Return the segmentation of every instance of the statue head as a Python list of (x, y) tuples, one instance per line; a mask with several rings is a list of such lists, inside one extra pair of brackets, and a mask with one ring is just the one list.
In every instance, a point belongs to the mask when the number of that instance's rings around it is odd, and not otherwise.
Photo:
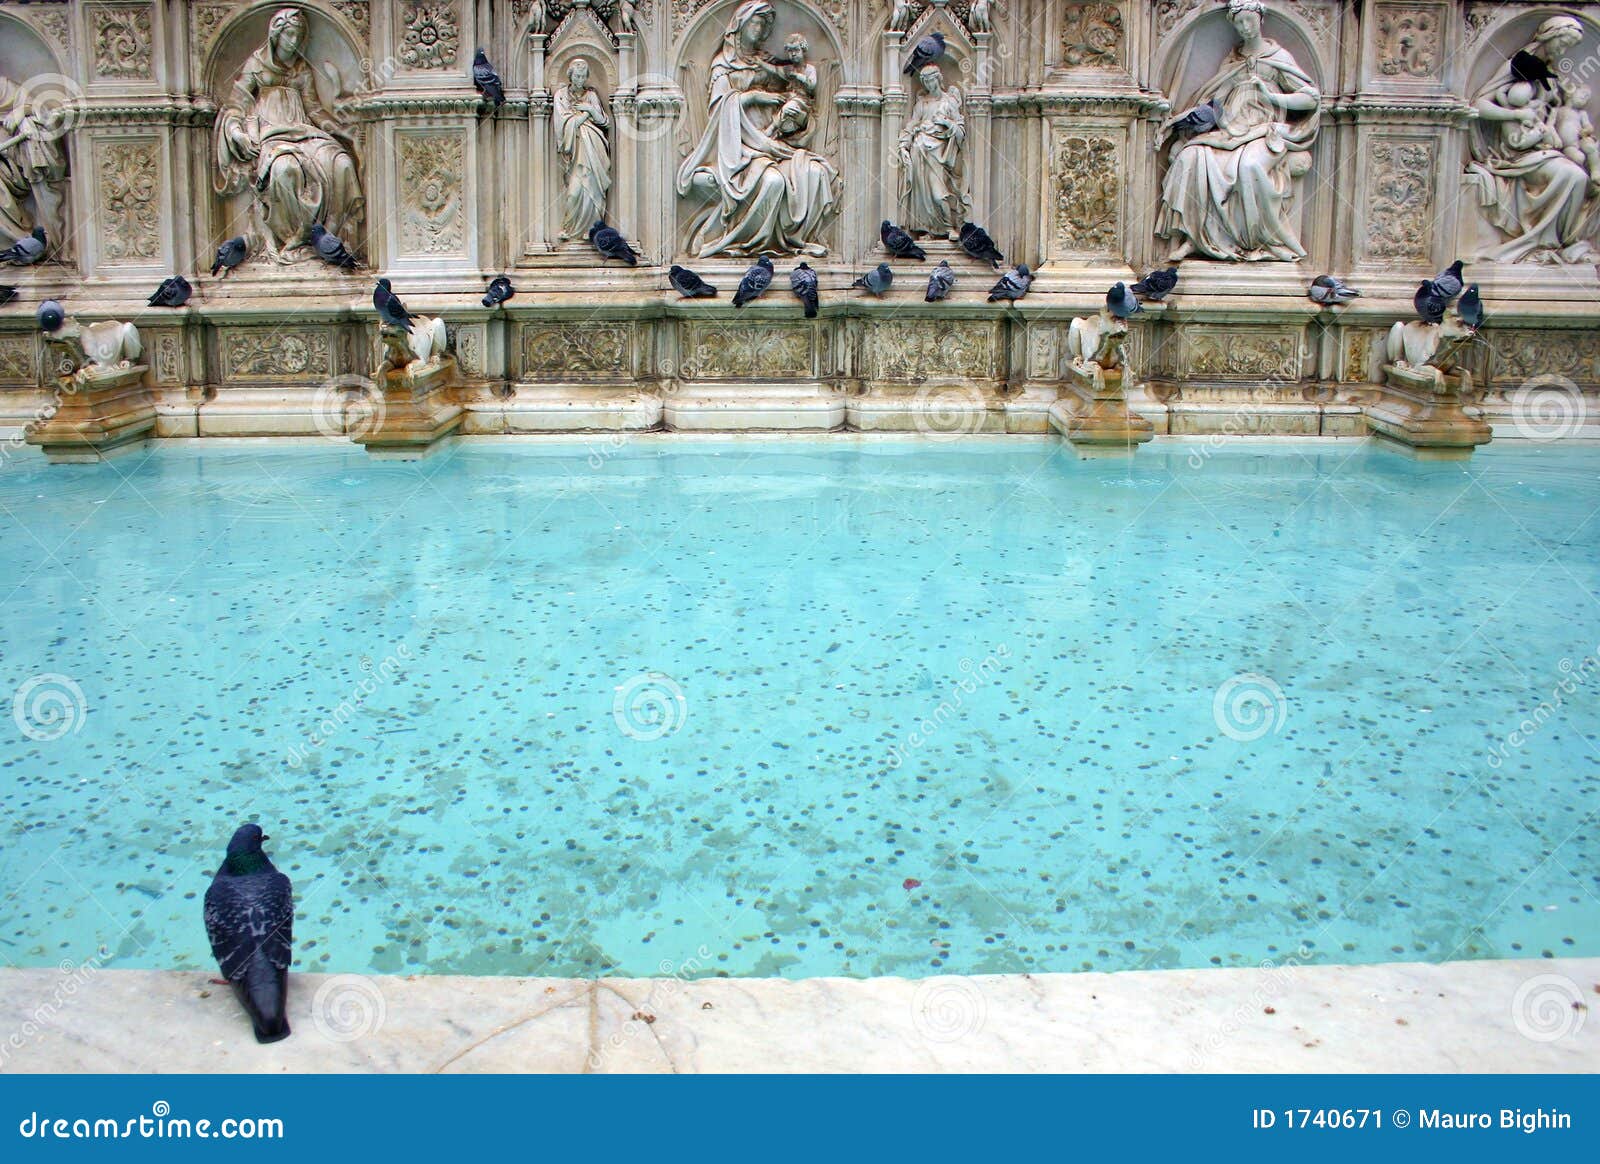
[(936, 63), (930, 63), (919, 71), (918, 76), (924, 88), (929, 94), (936, 95), (942, 92), (944, 88), (944, 76), (942, 71)]
[(586, 59), (579, 57), (570, 62), (567, 69), (567, 79), (571, 87), (575, 90), (581, 91), (587, 88), (590, 74), (589, 65)]
[(803, 34), (797, 32), (791, 34), (786, 40), (784, 48), (784, 58), (792, 64), (800, 65), (805, 63), (809, 50), (809, 42)]
[(1261, 0), (1229, 0), (1227, 11), (1229, 20), (1241, 38), (1245, 40), (1252, 40), (1259, 37), (1261, 33), (1264, 8)]
[(1543, 48), (1551, 59), (1576, 47), (1582, 39), (1583, 34), (1580, 22), (1572, 16), (1558, 15), (1547, 19), (1539, 25), (1534, 35), (1534, 43)]
[(274, 13), (268, 27), (268, 44), (275, 59), (281, 64), (288, 64), (299, 56), (304, 46), (308, 30), (305, 14), (298, 8), (283, 8)]
[(736, 51), (741, 48), (751, 50), (758, 48), (771, 34), (776, 19), (774, 7), (768, 0), (748, 0), (736, 10), (724, 34), (724, 48)]

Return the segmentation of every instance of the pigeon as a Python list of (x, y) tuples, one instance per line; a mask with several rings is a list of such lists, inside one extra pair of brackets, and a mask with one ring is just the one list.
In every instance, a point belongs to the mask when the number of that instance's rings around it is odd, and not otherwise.
[(483, 49), (479, 48), (475, 54), (472, 67), (472, 77), (475, 88), (497, 109), (505, 103), (505, 96), (501, 78), (489, 62)]
[(215, 277), (222, 270), (230, 271), (242, 263), (248, 255), (248, 244), (243, 236), (236, 236), (217, 247), (215, 261), (210, 273)]
[(589, 238), (597, 251), (603, 258), (619, 260), (625, 262), (631, 267), (637, 265), (638, 257), (621, 233), (600, 220), (590, 229)]
[(1483, 325), (1485, 317), (1477, 283), (1466, 288), (1457, 305), (1457, 314), (1463, 324), (1475, 331)]
[(1418, 289), (1414, 297), (1414, 307), (1419, 318), (1424, 322), (1437, 324), (1442, 322), (1449, 301), (1438, 290), (1433, 280), (1420, 280)]
[(504, 276), (497, 276), (490, 283), (481, 301), (484, 307), (494, 308), (510, 300), (515, 295), (515, 290), (508, 277)]
[(914, 259), (918, 261), (926, 260), (926, 253), (914, 240), (910, 234), (887, 219), (882, 221), (880, 228), (880, 238), (885, 249), (894, 257)]
[(792, 292), (804, 303), (804, 314), (806, 318), (815, 318), (818, 313), (818, 277), (808, 264), (802, 261), (791, 271), (790, 280)]
[(52, 333), (60, 329), (65, 319), (65, 313), (62, 304), (55, 300), (50, 299), (42, 302), (37, 311), (36, 318), (39, 327), (43, 332)]
[(947, 260), (942, 260), (930, 273), (925, 299), (926, 302), (935, 302), (945, 299), (955, 282), (955, 274)]
[(0, 286), (0, 307), (13, 302), (17, 297), (17, 291), (15, 287), (9, 286)]
[(292, 957), (293, 894), (290, 879), (275, 868), (260, 846), (267, 838), (257, 824), (248, 823), (237, 829), (227, 847), (226, 856), (204, 897), (204, 920), (213, 956), (248, 1014), (258, 1043), (276, 1042), (291, 1034), (286, 1015), (288, 970)]
[(1327, 275), (1319, 275), (1313, 280), (1308, 292), (1309, 297), (1315, 302), (1325, 305), (1340, 305), (1362, 295), (1361, 291), (1350, 286), (1335, 276)]
[(1536, 84), (1546, 91), (1550, 89), (1554, 74), (1545, 61), (1525, 50), (1518, 50), (1510, 60), (1510, 76), (1512, 84), (1521, 83)]
[(1445, 297), (1447, 302), (1455, 299), (1462, 292), (1463, 286), (1462, 272), (1464, 263), (1458, 259), (1451, 264), (1447, 269), (1437, 274), (1432, 281), (1434, 287), (1437, 292)]
[(1106, 295), (1106, 309), (1115, 318), (1124, 320), (1135, 314), (1143, 311), (1143, 307), (1124, 283), (1119, 281), (1112, 286)]
[(390, 279), (380, 278), (377, 282), (373, 296), (373, 304), (383, 322), (402, 329), (411, 334), (413, 317), (405, 307), (399, 298), (392, 293)]
[(189, 300), (193, 288), (182, 274), (164, 279), (147, 301), (149, 306), (156, 307), (176, 308), (181, 307)]
[(977, 261), (990, 262), (997, 271), (1003, 262), (1004, 257), (985, 230), (972, 222), (963, 222), (959, 232), (959, 239), (962, 250)]
[(0, 260), (18, 266), (31, 265), (40, 261), (45, 255), (47, 242), (46, 233), (42, 227), (35, 227), (29, 235), (18, 238), (12, 246), (0, 253)]
[(852, 288), (863, 288), (875, 296), (882, 296), (890, 289), (893, 279), (893, 272), (888, 263), (880, 263), (875, 269), (858, 278), (851, 284)]
[(1181, 137), (1190, 137), (1211, 131), (1217, 127), (1221, 112), (1221, 107), (1217, 99), (1213, 98), (1205, 103), (1190, 109), (1171, 121), (1168, 127), (1168, 133)]
[(1179, 273), (1177, 267), (1170, 267), (1163, 270), (1152, 271), (1131, 286), (1131, 291), (1150, 301), (1160, 301), (1175, 288), (1179, 280)]
[(325, 263), (351, 271), (357, 267), (357, 260), (348, 251), (342, 240), (337, 236), (327, 231), (321, 223), (314, 223), (310, 229), (310, 240), (318, 255)]
[(993, 302), (1001, 300), (1018, 300), (1025, 296), (1033, 280), (1033, 275), (1026, 264), (1018, 264), (1015, 268), (1005, 273), (989, 292), (988, 301)]
[(694, 272), (679, 265), (673, 265), (669, 272), (669, 283), (683, 298), (716, 297), (718, 293), (716, 288)]
[(737, 308), (761, 296), (769, 287), (773, 277), (773, 268), (770, 258), (762, 256), (749, 268), (741, 279), (733, 299), (733, 306)]
[(936, 32), (920, 39), (914, 47), (903, 69), (903, 75), (915, 75), (920, 69), (940, 59), (945, 54), (945, 38), (942, 32)]

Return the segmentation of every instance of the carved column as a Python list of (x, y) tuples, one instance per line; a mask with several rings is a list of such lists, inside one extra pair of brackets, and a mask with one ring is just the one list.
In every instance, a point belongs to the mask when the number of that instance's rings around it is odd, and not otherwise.
[(551, 236), (548, 224), (552, 189), (551, 170), (555, 162), (550, 130), (552, 99), (545, 77), (547, 37), (539, 32), (528, 36), (530, 61), (529, 122), (530, 151), (523, 161), (521, 176), (525, 182), (528, 232), (520, 250), (528, 254), (542, 254), (549, 249)]

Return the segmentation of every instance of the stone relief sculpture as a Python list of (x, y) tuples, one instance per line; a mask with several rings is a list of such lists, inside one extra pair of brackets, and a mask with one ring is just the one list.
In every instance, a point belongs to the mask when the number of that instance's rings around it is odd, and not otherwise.
[(42, 124), (30, 106), (25, 88), (0, 75), (0, 248), (8, 247), (41, 226), (54, 246), (65, 236), (62, 213), (66, 193), (67, 159), (58, 134), (52, 125)]
[(963, 193), (964, 173), (965, 119), (960, 88), (947, 85), (938, 64), (929, 64), (919, 72), (918, 79), (923, 88), (898, 139), (901, 170), (901, 225), (909, 232), (952, 239), (957, 237), (971, 200)]
[(558, 238), (563, 242), (573, 238), (586, 238), (591, 228), (605, 216), (607, 197), (612, 183), (611, 168), (612, 161), (608, 134), (610, 123), (599, 94), (589, 83), (589, 62), (579, 57), (571, 62), (567, 71), (567, 83), (555, 91), (552, 108), (552, 126), (555, 145), (565, 183), (563, 191), (563, 222)]
[(215, 144), (218, 174), (214, 184), (218, 194), (232, 195), (251, 190), (258, 223), (266, 229), (262, 249), (280, 264), (316, 258), (308, 239), (311, 226), (316, 222), (347, 241), (361, 237), (360, 222), (364, 202), (352, 139), (334, 120), (318, 96), (312, 67), (302, 54), (308, 31), (306, 14), (295, 8), (282, 8), (271, 17), (266, 45), (252, 53), (237, 77), (216, 121)]
[(1296, 261), (1306, 255), (1287, 216), (1297, 180), (1309, 170), (1311, 148), (1318, 132), (1320, 92), (1288, 51), (1262, 35), (1263, 4), (1258, 0), (1230, 0), (1227, 13), (1240, 42), (1225, 58), (1219, 72), (1201, 87), (1190, 103), (1198, 105), (1215, 98), (1221, 108), (1216, 128), (1192, 137), (1175, 152), (1165, 179), (1156, 235), (1179, 241), (1168, 257), (1171, 262), (1195, 255), (1229, 261)]
[(1588, 240), (1596, 223), (1597, 196), (1600, 192), (1600, 153), (1586, 109), (1591, 90), (1561, 68), (1563, 56), (1582, 40), (1582, 27), (1576, 18), (1559, 14), (1543, 21), (1524, 50), (1545, 63), (1553, 75), (1546, 86), (1514, 79), (1504, 67), (1473, 98), (1479, 117), (1471, 133), (1472, 161), (1466, 170), (1466, 183), (1491, 223), (1507, 240), (1484, 256), (1506, 262), (1575, 263), (1597, 261), (1596, 249)]
[(817, 237), (837, 212), (842, 183), (832, 163), (806, 147), (814, 115), (816, 72), (806, 63), (804, 38), (791, 38), (785, 60), (774, 59), (764, 50), (775, 26), (775, 9), (767, 0), (748, 0), (733, 13), (711, 64), (706, 128), (678, 170), (677, 189), (680, 196), (698, 195), (712, 202), (691, 224), (688, 250), (699, 256), (751, 257), (763, 254), (827, 254)]

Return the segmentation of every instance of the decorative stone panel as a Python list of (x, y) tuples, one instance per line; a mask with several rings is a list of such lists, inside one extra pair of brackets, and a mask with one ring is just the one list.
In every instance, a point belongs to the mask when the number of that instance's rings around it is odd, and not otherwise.
[(326, 379), (336, 374), (333, 358), (334, 347), (331, 331), (304, 329), (286, 331), (276, 328), (223, 327), (218, 330), (218, 349), (224, 382), (245, 383), (302, 383)]
[(154, 17), (151, 5), (92, 5), (85, 8), (89, 50), (95, 76), (100, 79), (120, 81), (154, 79), (153, 49), (154, 39)]
[(1060, 60), (1061, 65), (1068, 68), (1090, 67), (1115, 68), (1125, 65), (1125, 31), (1123, 14), (1118, 4), (1103, 2), (1079, 3), (1067, 3), (1063, 9)]
[(94, 147), (95, 167), (98, 253), (101, 266), (148, 266), (162, 262), (161, 196), (162, 174), (161, 142), (155, 137), (97, 140)]
[(399, 36), (397, 55), (403, 67), (420, 71), (447, 70), (455, 67), (461, 55), (461, 37), (460, 16), (455, 4), (430, 0), (430, 2), (407, 2), (401, 8), (399, 15)]
[(0, 335), (0, 386), (12, 387), (37, 386), (39, 378), (34, 338), (31, 334), (21, 335)]
[(936, 321), (880, 321), (867, 324), (865, 343), (865, 365), (867, 377), (876, 380), (918, 380), (930, 378), (984, 379), (999, 376), (996, 355), (998, 348), (997, 325), (987, 321), (940, 320)]
[(458, 132), (401, 131), (396, 134), (398, 159), (397, 196), (399, 200), (399, 254), (404, 257), (459, 256), (466, 252), (465, 138)]
[(1427, 265), (1432, 253), (1432, 236), (1436, 215), (1437, 147), (1434, 139), (1384, 136), (1371, 138), (1367, 155), (1367, 206), (1366, 231), (1362, 243), (1362, 258), (1369, 263)]
[(766, 380), (777, 378), (802, 378), (811, 376), (813, 327), (801, 325), (723, 324), (706, 322), (685, 322), (679, 326), (681, 375), (693, 378), (748, 378)]
[(1440, 4), (1380, 4), (1375, 8), (1374, 37), (1374, 67), (1378, 79), (1395, 81), (1435, 81), (1441, 76), (1445, 57), (1444, 33), (1448, 14)]
[(1299, 328), (1249, 328), (1229, 329), (1222, 325), (1189, 326), (1182, 331), (1182, 371), (1186, 375), (1204, 379), (1235, 379), (1295, 381), (1301, 376), (1302, 334)]
[(566, 322), (556, 323), (524, 324), (521, 331), (521, 364), (523, 378), (612, 378), (631, 374), (634, 325), (624, 322)]
[(1483, 334), (1491, 353), (1491, 380), (1496, 389), (1512, 389), (1536, 377), (1564, 377), (1581, 386), (1600, 385), (1600, 331), (1590, 328), (1577, 330), (1485, 329)]
[(1056, 254), (1115, 254), (1120, 245), (1122, 150), (1120, 140), (1096, 131), (1056, 125), (1050, 167), (1050, 194), (1049, 219)]

